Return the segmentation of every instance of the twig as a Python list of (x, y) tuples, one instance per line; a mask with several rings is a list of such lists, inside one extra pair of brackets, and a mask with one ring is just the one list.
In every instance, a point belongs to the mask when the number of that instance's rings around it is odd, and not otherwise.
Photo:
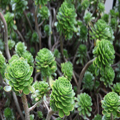
[(53, 46), (51, 50), (53, 52), (55, 48), (59, 43), (61, 41), (57, 41)]
[(0, 114), (1, 120), (4, 120), (2, 114), (0, 110)]
[(78, 83), (76, 77), (74, 73), (74, 70), (73, 72), (73, 77), (76, 84), (78, 87)]
[(39, 73), (36, 73), (34, 78), (34, 82), (37, 81), (37, 77), (40, 75), (40, 71)]
[(31, 107), (29, 108), (29, 112), (35, 109), (38, 105), (42, 103), (43, 100), (41, 100), (39, 101)]
[(50, 111), (49, 109), (46, 119), (46, 120), (50, 120), (51, 117), (54, 112), (50, 107)]
[(85, 73), (85, 72), (90, 65), (92, 64), (95, 59), (95, 58), (91, 60), (84, 66), (84, 67), (81, 72), (79, 78), (78, 86), (77, 93), (79, 93), (81, 88), (82, 79)]
[(40, 27), (41, 27), (45, 20), (45, 19), (37, 26)]
[(46, 102), (47, 101), (43, 101), (43, 102), (46, 107), (48, 111), (50, 110)]
[(22, 101), (25, 113), (25, 120), (30, 120), (29, 110), (27, 100), (25, 93), (21, 98), (22, 98)]

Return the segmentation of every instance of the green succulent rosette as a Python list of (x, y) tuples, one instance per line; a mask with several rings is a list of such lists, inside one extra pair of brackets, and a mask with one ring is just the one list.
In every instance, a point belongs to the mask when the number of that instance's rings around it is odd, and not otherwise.
[(34, 66), (34, 59), (31, 53), (27, 51), (23, 53), (22, 56), (23, 58), (27, 60), (27, 61), (30, 66)]
[(36, 5), (43, 5), (44, 7), (45, 3), (46, 5), (48, 1), (49, 1), (51, 0), (34, 0)]
[(92, 18), (92, 14), (89, 12), (87, 12), (84, 16), (84, 20), (87, 25), (91, 20)]
[(13, 56), (16, 58), (13, 60), (9, 61), (9, 65), (8, 63), (5, 71), (5, 78), (9, 81), (9, 85), (13, 88), (15, 92), (18, 92), (26, 94), (26, 95), (29, 94), (32, 82), (33, 82), (33, 78), (31, 76), (33, 72), (33, 67), (30, 66), (25, 59), (21, 57), (21, 58), (18, 57), (17, 59), (17, 56)]
[(16, 15), (21, 16), (19, 15), (23, 14), (23, 12), (26, 8), (27, 10), (27, 7), (28, 1), (24, 0), (11, 0), (12, 9), (15, 13)]
[(94, 77), (92, 73), (88, 71), (86, 71), (84, 75), (83, 82), (84, 83), (83, 88), (87, 89), (92, 90), (94, 85), (94, 80), (93, 82), (94, 78)]
[(11, 0), (0, 0), (0, 8), (5, 9), (6, 9), (7, 5), (9, 5), (9, 4)]
[(73, 73), (73, 66), (71, 62), (66, 62), (61, 64), (61, 69), (65, 77), (70, 81), (71, 81)]
[(73, 35), (73, 34), (76, 30), (75, 25), (77, 23), (76, 20), (77, 13), (76, 15), (74, 5), (69, 3), (65, 1), (65, 3), (64, 1), (59, 9), (59, 11), (57, 15), (57, 19), (58, 21), (57, 26), (57, 30), (61, 35), (63, 33), (65, 35), (65, 39), (71, 39)]
[(53, 53), (56, 58), (60, 58), (60, 53), (58, 49), (54, 49)]
[(37, 54), (36, 59), (35, 57), (36, 65), (37, 70), (41, 70), (40, 71), (43, 77), (51, 76), (53, 74), (53, 72), (54, 74), (57, 69), (55, 58), (52, 52), (46, 48), (44, 48), (40, 50)]
[(92, 101), (91, 97), (87, 94), (85, 93), (81, 93), (81, 94), (77, 96), (77, 103), (79, 114), (79, 115), (83, 115), (84, 118), (86, 118), (86, 116), (89, 116), (90, 118), (91, 114), (90, 112), (92, 111), (91, 105), (92, 107)]
[(84, 10), (88, 8), (90, 4), (89, 0), (82, 0), (81, 6), (83, 10)]
[(43, 81), (38, 81), (40, 82), (36, 81), (32, 86), (34, 87), (35, 91), (32, 95), (31, 98), (32, 98), (36, 101), (37, 101), (41, 100), (44, 95), (49, 91), (49, 86), (47, 82)]
[(120, 83), (118, 81), (117, 83), (113, 85), (112, 91), (118, 94), (119, 96), (120, 94)]
[(100, 2), (98, 4), (98, 9), (100, 13), (105, 11), (105, 7), (104, 3)]
[(5, 58), (2, 53), (0, 50), (0, 73), (4, 79), (4, 74), (6, 66)]
[(101, 78), (100, 76), (100, 81), (102, 81), (103, 82), (105, 86), (109, 86), (113, 84), (113, 82), (115, 75), (113, 68), (110, 66), (106, 66), (104, 69), (100, 70)]
[(93, 28), (92, 26), (92, 32), (90, 32), (90, 34), (93, 40), (98, 40), (96, 39), (102, 40), (102, 39), (111, 41), (111, 43), (114, 39), (113, 31), (111, 27), (102, 19), (99, 19), (95, 24)]
[(15, 41), (11, 40), (8, 40), (8, 46), (10, 50), (15, 46)]
[(63, 115), (69, 116), (70, 114), (70, 110), (71, 112), (74, 108), (74, 96), (75, 94), (73, 90), (72, 91), (72, 86), (70, 82), (64, 77), (59, 77), (58, 80), (57, 80), (53, 83), (51, 97), (50, 101), (50, 105), (53, 111), (57, 111), (59, 112), (59, 116), (62, 118), (65, 116)]
[(102, 111), (103, 115), (107, 116), (105, 117), (110, 117), (112, 113), (113, 117), (117, 117), (117, 116), (120, 111), (120, 97), (116, 94), (118, 93), (113, 92), (109, 92), (107, 95), (106, 94), (104, 98), (101, 102), (102, 104), (102, 108), (105, 110)]
[(104, 66), (108, 66), (112, 64), (115, 57), (114, 55), (115, 53), (114, 48), (110, 41), (106, 40), (100, 40), (102, 41), (97, 40), (96, 45), (96, 46), (93, 50), (93, 54), (94, 54), (96, 58), (93, 63), (95, 64), (93, 65), (95, 65), (99, 68), (104, 69)]
[(44, 31), (47, 36), (49, 36), (51, 34), (51, 30), (50, 25), (45, 25), (44, 27)]
[(109, 21), (109, 14), (104, 13), (102, 17), (102, 18), (107, 24)]
[(93, 120), (102, 120), (102, 116), (98, 114), (96, 115), (95, 116)]
[(50, 15), (50, 14), (49, 10), (47, 6), (43, 6), (39, 9), (38, 14), (38, 16), (40, 16), (42, 20), (48, 19)]
[(26, 52), (27, 47), (25, 46), (24, 42), (18, 42), (15, 47), (15, 50), (16, 54), (17, 54), (21, 57), (22, 56), (24, 52)]

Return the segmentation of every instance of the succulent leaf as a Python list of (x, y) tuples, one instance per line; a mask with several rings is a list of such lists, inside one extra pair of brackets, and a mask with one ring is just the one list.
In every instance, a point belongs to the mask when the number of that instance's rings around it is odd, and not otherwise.
[(43, 5), (44, 7), (45, 3), (46, 5), (49, 0), (34, 0), (36, 5)]
[(112, 86), (114, 87), (112, 88), (113, 92), (116, 92), (119, 96), (120, 94), (120, 83), (118, 82)]
[(95, 116), (93, 120), (102, 120), (102, 116), (98, 114), (96, 115)]
[(70, 110), (71, 112), (74, 108), (74, 97), (75, 93), (73, 92), (71, 83), (64, 77), (59, 77), (58, 80), (57, 80), (53, 83), (51, 96), (50, 105), (53, 111), (57, 111), (59, 112), (59, 116), (62, 118), (65, 114), (67, 117), (70, 113)]
[(8, 40), (8, 46), (10, 50), (15, 46), (15, 42), (12, 40)]

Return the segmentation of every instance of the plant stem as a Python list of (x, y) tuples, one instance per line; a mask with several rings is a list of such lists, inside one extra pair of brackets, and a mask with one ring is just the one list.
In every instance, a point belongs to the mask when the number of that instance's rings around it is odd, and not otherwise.
[(25, 113), (25, 120), (30, 120), (29, 112), (29, 108), (28, 107), (26, 95), (25, 94), (21, 97), (22, 99), (22, 101)]
[(85, 73), (85, 72), (90, 65), (92, 64), (95, 59), (95, 58), (91, 60), (85, 65), (80, 74), (78, 85), (77, 93), (79, 94), (81, 87), (82, 80)]
[(46, 120), (50, 120), (51, 117), (54, 112), (51, 108), (48, 112)]
[(111, 112), (110, 120), (113, 120), (113, 114)]

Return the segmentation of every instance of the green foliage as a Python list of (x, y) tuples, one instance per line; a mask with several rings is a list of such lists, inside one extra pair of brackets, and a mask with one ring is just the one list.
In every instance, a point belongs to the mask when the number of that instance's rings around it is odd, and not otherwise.
[(86, 116), (91, 116), (91, 113), (90, 113), (92, 110), (91, 105), (92, 107), (92, 102), (91, 98), (88, 94), (84, 93), (81, 93), (81, 94), (77, 96), (77, 103), (79, 114), (79, 115), (83, 115), (83, 116), (85, 120)]
[(0, 39), (0, 51), (3, 51), (5, 49), (4, 46), (4, 41), (3, 43), (2, 39)]
[(92, 38), (93, 39), (98, 40), (96, 39), (102, 40), (103, 39), (107, 40), (112, 41), (114, 40), (113, 31), (111, 27), (102, 19), (99, 19), (95, 24), (93, 28), (92, 26), (92, 32), (90, 32), (90, 34)]
[(118, 81), (117, 83), (113, 85), (112, 91), (115, 92), (119, 95), (120, 95), (120, 83)]
[(65, 49), (63, 49), (63, 54), (65, 58), (66, 58), (70, 57), (68, 55), (68, 51)]
[(83, 88), (91, 90), (93, 89), (94, 81), (93, 82), (94, 78), (94, 77), (92, 73), (88, 71), (86, 71), (84, 75), (83, 82), (84, 83)]
[(91, 20), (92, 18), (92, 14), (89, 12), (87, 12), (84, 16), (84, 20), (87, 25)]
[(31, 83), (32, 85), (33, 79), (31, 76), (33, 72), (33, 67), (29, 66), (29, 65), (25, 59), (23, 58), (16, 58), (18, 57), (14, 58), (14, 60), (10, 61), (9, 62), (9, 63), (6, 68), (5, 75), (6, 79), (10, 80), (9, 81), (9, 85), (16, 91), (19, 92), (23, 92), (25, 94), (29, 94), (30, 90), (29, 90)]
[(78, 59), (77, 58), (76, 64), (82, 63), (81, 64), (83, 65), (86, 61), (87, 49), (86, 45), (82, 44), (81, 44), (78, 49), (77, 53), (77, 57)]
[(10, 50), (15, 46), (15, 42), (12, 40), (8, 40), (8, 46)]
[(116, 95), (118, 94), (114, 92), (110, 92), (106, 95), (105, 96), (101, 103), (102, 103), (102, 108), (105, 110), (102, 111), (103, 115), (107, 116), (105, 117), (110, 117), (111, 116), (111, 112), (114, 117), (117, 116), (118, 113), (120, 109), (120, 99), (118, 95)]
[(39, 119), (42, 118), (43, 118), (43, 113), (41, 111), (37, 111), (37, 115)]
[(60, 53), (58, 49), (54, 49), (54, 52), (53, 53), (56, 58), (60, 58)]
[(57, 30), (61, 35), (63, 33), (65, 35), (65, 39), (71, 39), (73, 35), (73, 34), (76, 30), (75, 25), (77, 23), (76, 20), (77, 13), (76, 15), (74, 5), (69, 3), (65, 1), (65, 3), (64, 1), (59, 9), (59, 11), (57, 15), (57, 19), (58, 21), (57, 26)]
[(93, 120), (102, 120), (102, 116), (98, 114), (96, 115), (95, 116)]
[(83, 10), (84, 10), (88, 8), (90, 3), (89, 0), (82, 0), (82, 1), (81, 5)]
[(116, 79), (119, 80), (120, 78), (120, 65), (119, 63), (117, 68), (115, 68), (116, 74), (117, 72)]
[(109, 21), (109, 14), (107, 14), (105, 13), (102, 17), (102, 18), (107, 24)]
[(40, 16), (42, 20), (48, 19), (50, 15), (50, 14), (49, 10), (47, 6), (43, 6), (39, 9), (38, 14), (38, 16)]
[(37, 69), (40, 70), (41, 73), (43, 77), (51, 76), (54, 72), (55, 74), (55, 72), (57, 68), (55, 58), (51, 51), (46, 48), (44, 48), (40, 50), (37, 54), (36, 59), (35, 57), (36, 65)]
[(41, 100), (44, 95), (49, 91), (49, 87), (48, 83), (47, 83), (44, 81), (38, 81), (40, 82), (37, 81), (33, 83), (35, 84), (31, 85), (33, 86), (35, 90), (35, 94), (34, 92), (31, 97), (34, 99), (36, 100), (34, 101), (38, 101)]
[(28, 1), (24, 0), (11, 0), (12, 9), (15, 13), (17, 16), (21, 16), (22, 15), (24, 10), (28, 8), (27, 7)]
[(113, 68), (110, 66), (106, 66), (103, 71), (103, 68), (100, 72), (101, 75), (100, 80), (103, 81), (105, 86), (109, 86), (113, 84), (113, 82), (115, 75)]
[(5, 58), (2, 53), (0, 50), (0, 73), (4, 79), (4, 74), (6, 66)]
[(0, 8), (5, 9), (7, 6), (7, 4), (8, 6), (11, 0), (0, 0)]
[(46, 5), (48, 1), (49, 1), (51, 0), (34, 0), (36, 5), (43, 5), (44, 7), (45, 3)]
[(49, 25), (45, 25), (44, 28), (44, 32), (45, 32), (47, 36), (51, 34), (51, 29)]
[(96, 45), (96, 46), (93, 51), (93, 53), (96, 57), (95, 61), (94, 62), (95, 65), (99, 68), (104, 69), (105, 66), (108, 66), (112, 64), (115, 57), (114, 54), (115, 53), (114, 48), (110, 41), (106, 40), (100, 40), (102, 41), (97, 40)]
[(4, 109), (4, 113), (5, 119), (3, 120), (15, 120), (14, 114), (12, 110), (8, 107)]
[(105, 11), (105, 7), (104, 3), (100, 2), (98, 4), (98, 9), (100, 13)]
[(31, 114), (30, 116), (30, 120), (34, 120), (34, 114)]
[(73, 66), (71, 62), (64, 62), (66, 63), (62, 63), (61, 66), (61, 70), (65, 77), (70, 81), (71, 81), (73, 73)]
[(8, 29), (10, 32), (11, 28), (12, 28), (16, 30), (17, 28), (17, 27), (14, 23), (13, 18), (14, 20), (14, 14), (9, 12), (7, 12), (4, 16), (5, 19), (7, 24)]
[(22, 56), (23, 58), (27, 60), (27, 61), (30, 66), (34, 66), (34, 60), (32, 54), (29, 52), (27, 51), (23, 53)]
[[(31, 40), (31, 42), (36, 43), (34, 42), (39, 42), (39, 38), (37, 32), (33, 32)], [(30, 34), (31, 36), (31, 31)], [(28, 34), (28, 36), (29, 36), (29, 35)], [(26, 35), (26, 37), (27, 37), (27, 36)]]
[(22, 56), (24, 52), (26, 52), (27, 47), (25, 45), (23, 42), (18, 42), (15, 47), (15, 50), (16, 54), (17, 54), (21, 57)]
[(111, 18), (110, 25), (114, 31), (115, 29), (116, 31), (117, 26), (118, 22), (117, 24), (117, 19), (115, 18)]
[(54, 120), (63, 120), (61, 118), (57, 118)]
[(74, 108), (74, 96), (75, 94), (73, 90), (72, 91), (72, 86), (70, 82), (64, 77), (59, 77), (58, 80), (57, 80), (53, 83), (51, 96), (50, 105), (53, 111), (57, 111), (59, 112), (59, 116), (62, 118), (65, 116), (63, 115), (69, 116), (71, 110), (72, 111)]

